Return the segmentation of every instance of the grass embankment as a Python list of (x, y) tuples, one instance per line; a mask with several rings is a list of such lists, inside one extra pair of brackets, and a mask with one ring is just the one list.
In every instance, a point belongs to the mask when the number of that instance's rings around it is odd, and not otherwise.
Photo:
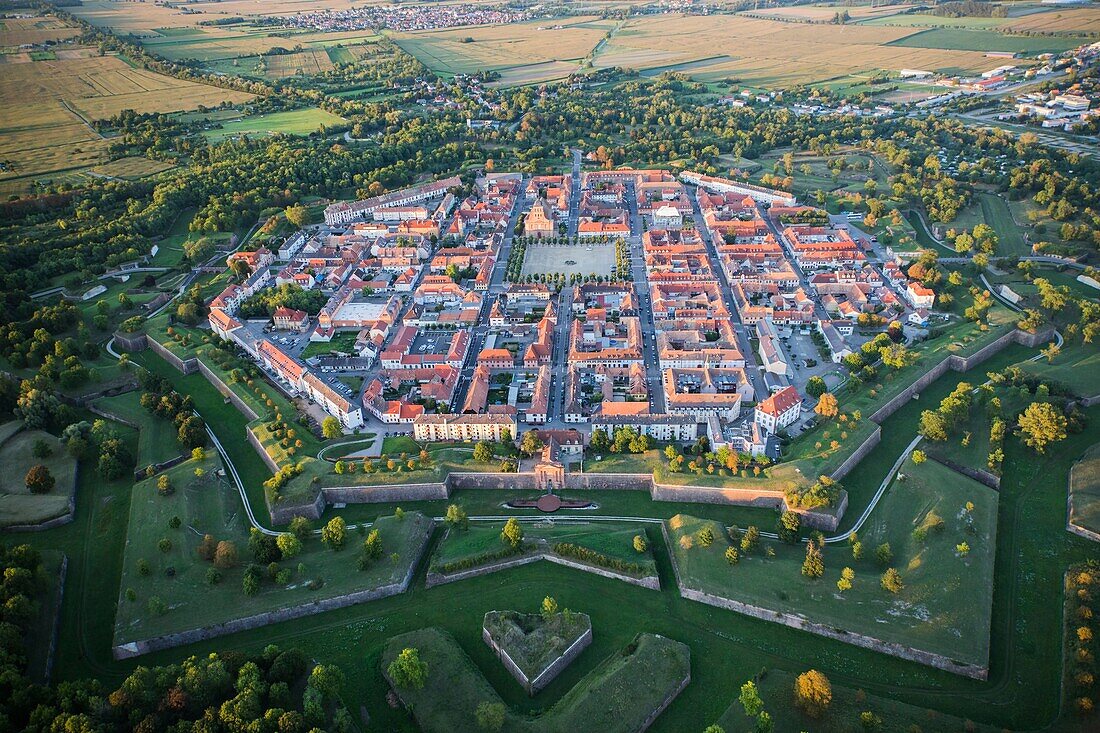
[(1070, 472), (1069, 485), (1069, 522), (1089, 531), (1100, 533), (1100, 443), (1091, 447), (1073, 466)]
[(498, 645), (516, 664), (529, 680), (534, 680), (541, 674), (576, 641), (592, 628), (591, 621), (587, 615), (579, 613), (554, 613), (548, 617), (538, 614), (513, 611), (492, 611), (486, 614), (483, 626)]
[[(847, 544), (827, 545), (823, 551), (825, 574), (820, 579), (806, 579), (799, 571), (806, 554), (806, 545), (763, 540), (759, 549), (743, 554), (738, 564), (732, 566), (723, 555), (731, 543), (722, 524), (679, 515), (669, 520), (668, 529), (684, 586), (773, 611), (795, 615), (830, 628), (858, 633), (977, 666), (988, 665), (990, 611), (998, 497), (994, 491), (937, 463), (928, 461), (917, 466), (908, 461), (860, 532), (864, 556), (858, 561)], [(896, 595), (880, 587), (880, 577), (888, 566), (899, 571), (905, 586)], [(844, 566), (856, 571), (851, 589), (840, 593), (836, 584)], [(889, 542), (893, 557), (887, 564), (876, 561), (875, 548)], [(715, 539), (710, 547), (702, 547), (698, 534), (709, 527)], [(956, 547), (964, 542), (970, 547), (965, 555)], [(774, 550), (775, 557), (767, 557), (766, 549)], [(974, 505), (971, 511), (964, 509), (969, 501)]]
[(505, 523), (501, 522), (474, 522), (468, 529), (452, 528), (439, 543), (432, 557), (431, 568), (434, 572), (451, 573), (538, 551), (550, 551), (557, 555), (636, 577), (656, 575), (656, 567), (650, 548), (638, 553), (633, 544), (635, 535), (644, 535), (644, 531), (636, 525), (602, 522), (598, 523), (568, 522), (523, 524), (523, 545), (514, 549), (502, 541), (501, 533)]
[[(158, 493), (157, 476), (134, 485), (115, 630), (115, 643), (125, 643), (215, 624), (264, 612), (302, 605), (395, 582), (419, 559), (416, 551), (431, 528), (430, 520), (416, 513), (378, 519), (374, 525), (381, 533), (384, 555), (362, 571), (356, 566), (363, 537), (351, 532), (342, 551), (327, 549), (316, 536), (306, 539), (301, 554), (281, 561), (275, 569), (288, 571), (289, 577), (278, 583), (269, 576), (268, 562), (262, 562), (263, 577), (257, 594), (248, 597), (242, 589), (246, 568), (256, 561), (249, 550), (249, 526), (237, 490), (217, 474), (221, 468), (220, 460), (211, 456), (202, 461), (189, 460), (165, 472), (174, 490), (167, 497)], [(199, 556), (199, 547), (207, 533), (216, 540), (234, 543), (239, 560), (230, 567), (220, 568)], [(203, 477), (196, 477), (195, 469), (203, 469)]]
[(141, 391), (132, 391), (120, 395), (98, 399), (94, 404), (106, 412), (128, 422), (139, 426), (138, 452), (135, 464), (139, 467), (162, 463), (180, 455), (182, 451), (177, 440), (177, 431), (172, 421), (158, 417), (141, 406)]
[[(0, 426), (0, 486), (0, 528), (16, 525), (36, 524), (65, 515), (69, 510), (69, 504), (75, 490), (77, 464), (57, 438), (41, 430), (22, 430), (22, 424), (17, 421)], [(26, 487), (25, 478), (32, 466), (45, 465), (55, 480), (55, 485), (47, 494), (34, 494)], [(41, 440), (50, 450), (49, 456), (39, 458), (34, 455), (35, 446)]]
[[(609, 657), (568, 692), (557, 704), (538, 717), (526, 717), (506, 708), (504, 730), (522, 732), (599, 730), (608, 733), (627, 733), (639, 730), (646, 718), (678, 687), (690, 671), (690, 651), (684, 644), (655, 635), (643, 634), (628, 646)], [(415, 648), (428, 666), (427, 682), (422, 689), (398, 688), (398, 693), (424, 733), (474, 733), (483, 729), (477, 723), (475, 712), (479, 703), (500, 703), (498, 694), (449, 633), (436, 628), (425, 628), (390, 639), (381, 655), (384, 670), (403, 648)]]
[(1095, 344), (1086, 344), (1075, 342), (1063, 346), (1059, 354), (1049, 362), (1045, 359), (1036, 361), (1021, 362), (1018, 366), (1025, 372), (1063, 385), (1073, 394), (1080, 397), (1091, 397), (1100, 395), (1100, 348)]

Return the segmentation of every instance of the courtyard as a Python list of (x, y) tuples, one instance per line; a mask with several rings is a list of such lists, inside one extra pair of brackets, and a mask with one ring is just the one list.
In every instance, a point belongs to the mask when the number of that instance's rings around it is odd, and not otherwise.
[(578, 244), (553, 244), (537, 242), (527, 245), (522, 270), (522, 276), (556, 273), (584, 275), (611, 275), (614, 269), (616, 259), (615, 244), (611, 242), (582, 242)]

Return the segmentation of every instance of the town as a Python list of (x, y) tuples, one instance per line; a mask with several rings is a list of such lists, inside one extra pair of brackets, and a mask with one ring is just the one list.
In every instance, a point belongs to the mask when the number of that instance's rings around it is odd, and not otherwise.
[[(728, 179), (659, 170), (581, 171), (579, 151), (573, 171), (560, 175), (483, 174), (464, 197), (460, 178), (448, 178), (358, 201), (334, 203), (324, 210), (325, 222), (289, 236), (276, 250), (236, 251), (227, 264), (244, 277), (210, 301), (209, 325), (216, 334), (240, 347), (291, 397), (304, 396), (349, 433), (379, 429), (390, 435), (409, 433), (417, 440), (496, 440), (534, 426), (547, 436), (629, 428), (656, 441), (692, 442), (704, 434), (712, 447), (778, 460), (780, 442), (814, 423), (810, 381), (832, 389), (847, 379), (845, 359), (880, 331), (899, 341), (919, 338), (931, 324), (951, 317), (934, 313), (935, 293), (905, 275), (897, 259), (847, 219), (801, 204), (789, 193)], [(328, 299), (316, 314), (280, 306), (269, 318), (245, 318), (239, 309), (264, 290), (282, 287), (321, 291)], [(523, 263), (509, 272), (518, 251)]]

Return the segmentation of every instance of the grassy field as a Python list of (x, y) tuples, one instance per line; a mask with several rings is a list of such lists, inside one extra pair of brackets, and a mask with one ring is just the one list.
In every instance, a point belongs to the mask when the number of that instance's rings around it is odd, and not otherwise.
[[(556, 543), (569, 543), (592, 550), (608, 559), (639, 565), (642, 572), (638, 575), (650, 575), (656, 572), (651, 550), (640, 553), (633, 548), (633, 538), (641, 532), (637, 526), (602, 522), (597, 523), (547, 522), (523, 524), (524, 540), (529, 543), (544, 541), (552, 545)], [(438, 544), (431, 562), (433, 569), (448, 564), (468, 562), (477, 565), (480, 558), (486, 558), (504, 547), (501, 538), (502, 522), (475, 522), (466, 530), (452, 529)]]
[(1069, 486), (1069, 520), (1074, 524), (1100, 534), (1100, 443), (1090, 448), (1074, 465), (1070, 473)]
[(803, 20), (824, 22), (831, 21), (837, 13), (846, 10), (853, 20), (857, 20), (894, 15), (912, 6), (904, 4), (875, 6), (869, 5), (847, 5), (843, 7), (836, 5), (806, 5), (770, 8), (759, 11), (752, 11), (754, 15), (764, 15), (781, 19)]
[[(817, 623), (903, 645), (981, 667), (988, 665), (990, 608), (996, 528), (997, 499), (994, 491), (928, 460), (920, 465), (906, 464), (859, 535), (866, 549), (863, 559), (855, 561), (849, 548), (841, 542), (824, 550), (826, 573), (821, 579), (808, 580), (799, 574), (806, 547), (765, 540), (776, 556), (768, 558), (761, 549), (744, 557), (733, 567), (722, 556), (730, 543), (722, 524), (679, 515), (667, 522), (683, 585), (762, 608), (795, 615)], [(874, 548), (887, 541), (893, 550), (892, 566), (901, 573), (905, 587), (894, 596), (878, 586), (884, 568), (874, 560)], [(842, 567), (852, 567), (857, 575), (850, 590), (840, 593), (835, 585)], [(913, 536), (913, 530), (940, 517), (944, 527), (921, 541)], [(698, 534), (709, 526), (716, 539), (710, 547), (699, 545)], [(964, 540), (970, 544), (969, 554), (961, 557), (955, 547)], [(963, 506), (973, 501), (974, 510), (967, 516)], [(968, 516), (973, 518), (974, 531), (968, 529)]]
[(302, 109), (261, 115), (248, 116), (221, 123), (221, 127), (205, 132), (206, 137), (211, 140), (220, 140), (230, 137), (252, 134), (274, 134), (305, 135), (316, 132), (323, 126), (332, 126), (346, 124), (347, 120), (319, 108), (306, 108)]
[(264, 64), (266, 68), (266, 76), (275, 79), (281, 79), (298, 75), (314, 75), (328, 71), (333, 68), (333, 62), (328, 52), (324, 49), (309, 49), (289, 54), (264, 56)]
[(7, 17), (0, 21), (0, 47), (13, 47), (31, 44), (35, 45), (65, 40), (81, 34), (80, 28), (49, 14), (30, 17)]
[(995, 254), (1002, 256), (1026, 256), (1031, 254), (1030, 246), (1026, 242), (1020, 229), (1016, 224), (1011, 211), (1005, 200), (995, 194), (981, 193), (978, 198), (983, 218), (998, 233), (998, 243)]
[(177, 431), (173, 422), (160, 418), (143, 408), (140, 403), (141, 391), (133, 391), (112, 397), (105, 397), (95, 401), (95, 405), (101, 409), (128, 422), (140, 425), (136, 466), (141, 467), (164, 462), (182, 454), (177, 439)]
[(1035, 55), (1045, 53), (1057, 53), (1068, 50), (1088, 42), (1086, 38), (1068, 38), (1037, 36), (1021, 36), (1007, 35), (991, 30), (960, 28), (932, 28), (889, 43), (894, 47), (900, 47), (982, 52), (1008, 52)]
[(174, 167), (172, 163), (153, 160), (142, 157), (127, 157), (114, 160), (91, 168), (89, 172), (94, 175), (129, 180), (134, 180), (159, 173)]
[[(357, 567), (361, 533), (350, 532), (343, 552), (336, 552), (324, 547), (316, 536), (307, 540), (301, 554), (281, 563), (291, 576), (286, 584), (278, 584), (268, 576), (266, 565), (258, 595), (247, 597), (241, 588), (245, 568), (254, 561), (248, 549), (248, 525), (237, 490), (217, 474), (221, 460), (212, 457), (200, 462), (189, 460), (166, 472), (176, 490), (169, 496), (159, 496), (155, 477), (136, 484), (134, 488), (115, 630), (115, 643), (124, 643), (219, 623), (261, 612), (314, 603), (319, 600), (397, 582), (419, 558), (416, 552), (430, 529), (430, 520), (412, 512), (403, 518), (379, 519), (375, 524), (382, 536), (385, 556), (361, 572)], [(219, 570), (221, 580), (211, 585), (209, 575), (213, 565), (197, 556), (197, 549), (205, 534), (236, 544), (240, 560), (234, 567)], [(173, 516), (181, 519), (179, 528), (169, 526)], [(193, 474), (196, 468), (203, 468), (206, 474), (200, 479)], [(170, 543), (166, 552), (159, 547), (165, 539)], [(148, 575), (141, 572), (142, 563), (148, 563)], [(396, 563), (390, 559), (391, 552), (398, 555)]]
[[(76, 461), (71, 457), (57, 438), (41, 430), (19, 430), (19, 423), (8, 423), (3, 426), (2, 441), (0, 445), (0, 464), (4, 469), (0, 477), (0, 528), (15, 525), (40, 523), (66, 514), (69, 510), (69, 503), (75, 489)], [(55, 487), (48, 494), (33, 494), (26, 488), (25, 477), (30, 468), (39, 464), (46, 465), (55, 480)], [(48, 457), (40, 458), (33, 455), (34, 446), (39, 441), (45, 442), (52, 452)]]
[[(658, 636), (643, 633), (634, 643), (607, 658), (554, 706), (537, 718), (507, 713), (505, 725), (507, 731), (566, 731), (595, 730), (617, 733), (638, 730), (646, 717), (674, 692), (690, 669), (690, 652), (684, 644)], [(474, 713), (481, 702), (499, 702), (499, 696), (455, 640), (441, 629), (427, 628), (390, 639), (382, 656), (383, 669), (405, 648), (415, 648), (428, 666), (427, 682), (422, 689), (398, 688), (398, 692), (424, 733), (472, 733), (481, 730)]]
[(1024, 362), (1019, 365), (1025, 371), (1064, 384), (1074, 395), (1088, 397), (1100, 394), (1100, 351), (1095, 344), (1075, 343), (1063, 345), (1061, 352), (1049, 364), (1045, 359), (1037, 362)]
[[(643, 16), (628, 21), (596, 55), (594, 65), (600, 68), (616, 66), (640, 69), (679, 65), (714, 57), (713, 63), (691, 67), (689, 74), (703, 82), (737, 78), (744, 85), (766, 87), (818, 82), (881, 69), (914, 67), (942, 70), (978, 71), (988, 65), (982, 54), (969, 51), (928, 50), (915, 51), (888, 45), (912, 34), (913, 29), (849, 25), (830, 27), (828, 32), (809, 24), (754, 19), (739, 15), (693, 16)], [(739, 39), (728, 55), (715, 58), (715, 49), (722, 48), (731, 36)]]

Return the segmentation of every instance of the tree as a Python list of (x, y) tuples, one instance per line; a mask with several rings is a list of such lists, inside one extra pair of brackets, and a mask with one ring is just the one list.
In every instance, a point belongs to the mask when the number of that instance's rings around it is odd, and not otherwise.
[(724, 554), (725, 558), (730, 565), (735, 565), (739, 563), (740, 559), (740, 554), (737, 548), (731, 545), (726, 549)]
[(338, 420), (332, 416), (326, 416), (322, 422), (322, 434), (325, 439), (333, 439), (341, 437), (344, 434), (342, 428)]
[(343, 548), (346, 540), (346, 521), (341, 517), (337, 516), (330, 520), (322, 529), (321, 536), (322, 542), (337, 551)]
[(493, 458), (493, 453), (492, 446), (486, 441), (480, 441), (475, 446), (473, 453), (473, 460), (482, 463), (490, 462)]
[(300, 540), (304, 542), (312, 532), (312, 525), (309, 519), (301, 516), (296, 516), (291, 519), (288, 525), (289, 532), (295, 535)]
[(911, 454), (912, 461), (915, 465), (919, 465), (926, 461), (927, 457), (924, 451), (918, 450), (914, 450)]
[(56, 485), (56, 480), (45, 465), (41, 464), (36, 464), (29, 469), (25, 476), (25, 484), (28, 490), (34, 494), (41, 494), (48, 493)]
[(178, 441), (187, 451), (206, 444), (207, 437), (205, 423), (202, 418), (196, 415), (192, 415), (181, 422), (178, 432)]
[(363, 544), (363, 557), (369, 561), (373, 561), (381, 558), (383, 554), (383, 543), (378, 529), (372, 529), (369, 533)]
[(750, 681), (742, 685), (738, 699), (744, 711), (745, 715), (751, 718), (756, 718), (759, 714), (763, 712), (763, 702), (759, 694), (757, 687), (754, 682)]
[(517, 519), (513, 517), (508, 519), (503, 528), (501, 534), (501, 540), (514, 549), (518, 549), (522, 544), (524, 535), (522, 527)]
[(750, 525), (747, 529), (740, 542), (741, 552), (748, 553), (755, 549), (759, 543), (760, 533), (758, 527)]
[(284, 213), (288, 221), (296, 227), (300, 229), (311, 223), (311, 219), (309, 211), (306, 207), (300, 204), (296, 204), (286, 208)]
[(831, 685), (827, 677), (821, 672), (812, 669), (799, 675), (796, 679), (794, 689), (796, 706), (812, 718), (818, 718), (825, 713), (829, 706), (832, 698)]
[(156, 485), (159, 494), (163, 496), (167, 496), (174, 492), (169, 475), (166, 473), (162, 473), (157, 479)]
[(535, 430), (528, 430), (524, 434), (519, 447), (520, 451), (526, 455), (532, 456), (544, 447)]
[(797, 512), (787, 510), (783, 512), (779, 517), (778, 526), (778, 536), (781, 541), (789, 543), (796, 543), (800, 539), (801, 523), (801, 515)]
[(831, 418), (836, 416), (839, 412), (839, 407), (837, 398), (829, 392), (821, 393), (814, 411), (819, 415), (825, 418)]
[(589, 443), (589, 448), (596, 453), (606, 452), (610, 446), (610, 439), (606, 430), (602, 428), (595, 428), (592, 432)]
[(802, 575), (809, 578), (820, 578), (824, 573), (825, 568), (823, 556), (820, 548), (815, 540), (811, 539), (806, 545), (806, 555), (801, 570)]
[(1044, 453), (1048, 445), (1065, 439), (1067, 435), (1068, 420), (1059, 409), (1049, 403), (1041, 402), (1036, 402), (1029, 405), (1019, 419), (1018, 426), (1025, 443), (1039, 453)]
[(647, 543), (645, 539), (642, 535), (636, 535), (633, 539), (633, 547), (636, 552), (641, 553), (646, 552), (647, 548)]
[(853, 569), (849, 567), (846, 567), (842, 569), (841, 577), (837, 582), (837, 586), (839, 591), (843, 592), (851, 589), (855, 574)]
[(492, 703), (488, 701), (482, 701), (476, 709), (475, 714), (478, 727), (490, 733), (496, 733), (502, 729), (504, 724), (505, 719), (506, 709), (503, 703)]
[(700, 546), (705, 548), (711, 546), (714, 540), (714, 532), (709, 526), (703, 528), (699, 533), (698, 537)]
[(806, 387), (807, 394), (815, 398), (818, 398), (828, 390), (825, 381), (819, 376), (813, 376), (808, 381)]
[(395, 686), (422, 689), (426, 681), (428, 673), (428, 664), (419, 658), (418, 650), (414, 648), (404, 648), (390, 664), (387, 669), (388, 675)]
[(894, 568), (888, 568), (881, 577), (881, 587), (891, 593), (898, 593), (903, 587), (903, 583), (899, 572)]
[(949, 435), (949, 424), (947, 418), (939, 411), (925, 410), (921, 413), (918, 431), (923, 437), (931, 441), (938, 442), (946, 441)]
[(462, 507), (456, 504), (452, 504), (448, 506), (445, 517), (445, 523), (450, 526), (464, 530), (468, 529), (469, 525), (469, 521), (467, 513)]
[(557, 601), (552, 597), (546, 596), (542, 602), (541, 609), (541, 614), (544, 620), (548, 622), (557, 612), (558, 614), (559, 607)]
[(276, 541), (279, 550), (284, 560), (288, 560), (299, 554), (302, 548), (302, 542), (296, 535), (291, 532), (286, 532), (279, 535)]
[(893, 558), (892, 548), (888, 542), (877, 546), (875, 550), (875, 556), (876, 560), (879, 564), (884, 566), (889, 564)]
[(213, 558), (214, 566), (219, 569), (227, 569), (235, 566), (238, 561), (238, 553), (236, 545), (232, 541), (224, 540), (217, 543)]

